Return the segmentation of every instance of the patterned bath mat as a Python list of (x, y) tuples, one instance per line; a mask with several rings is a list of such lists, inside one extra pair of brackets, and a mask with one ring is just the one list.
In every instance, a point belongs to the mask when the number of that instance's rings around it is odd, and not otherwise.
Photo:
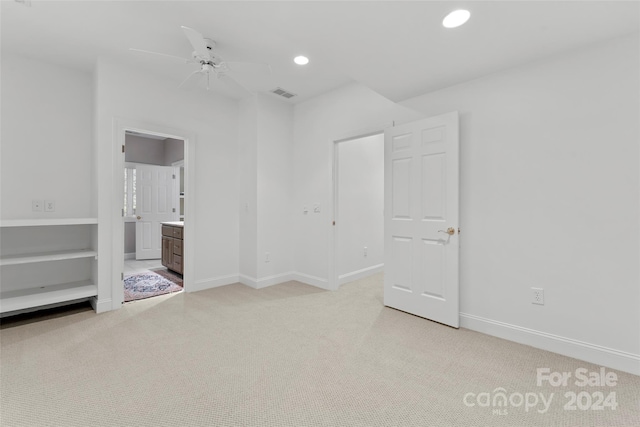
[(152, 269), (151, 271), (162, 276), (172, 282), (182, 287), (183, 287), (183, 276), (176, 273), (165, 268), (161, 268), (163, 269)]
[(181, 292), (183, 288), (164, 277), (158, 274), (151, 272), (145, 272), (124, 277), (124, 298), (125, 302), (143, 299), (155, 296), (176, 292)]

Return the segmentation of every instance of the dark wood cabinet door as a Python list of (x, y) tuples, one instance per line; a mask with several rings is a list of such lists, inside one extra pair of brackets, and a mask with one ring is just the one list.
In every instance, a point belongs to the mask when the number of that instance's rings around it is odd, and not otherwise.
[(171, 269), (176, 272), (180, 274), (183, 274), (182, 256), (175, 254), (173, 254), (173, 261)]
[(183, 251), (183, 229), (180, 227), (175, 227), (167, 225), (162, 225), (162, 250), (161, 261), (163, 266), (180, 274), (183, 274), (183, 263), (182, 259)]
[(162, 238), (162, 265), (168, 268), (172, 268), (173, 264), (173, 238), (164, 236)]

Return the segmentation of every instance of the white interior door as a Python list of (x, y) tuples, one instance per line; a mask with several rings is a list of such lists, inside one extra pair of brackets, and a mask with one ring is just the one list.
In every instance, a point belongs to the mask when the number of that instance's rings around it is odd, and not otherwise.
[(459, 158), (458, 113), (454, 112), (394, 127), (385, 131), (385, 258), (384, 305), (455, 327), (459, 327), (459, 285), (458, 281), (459, 247), (458, 225), (459, 217)]
[(176, 216), (174, 209), (173, 202), (176, 193), (173, 167), (138, 164), (136, 168), (136, 260), (161, 259), (161, 222), (174, 220)]

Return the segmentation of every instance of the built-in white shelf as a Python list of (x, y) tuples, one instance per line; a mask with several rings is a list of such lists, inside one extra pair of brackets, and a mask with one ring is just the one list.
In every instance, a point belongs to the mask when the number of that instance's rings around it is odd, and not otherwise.
[(98, 218), (59, 218), (57, 219), (22, 219), (4, 220), (0, 221), (0, 227), (16, 227), (39, 226), (73, 225), (94, 224), (98, 224)]
[[(95, 270), (98, 264), (92, 259), (97, 259), (98, 253), (92, 237), (97, 230), (98, 218), (29, 218), (0, 220), (3, 242), (2, 246), (3, 254), (0, 254), (0, 267), (3, 267), (3, 280), (0, 292), (0, 313), (13, 313), (88, 298), (97, 297), (98, 288), (89, 277), (96, 277)], [(68, 265), (55, 261), (80, 260), (76, 268), (69, 269)], [(10, 254), (12, 249), (22, 254)], [(40, 253), (46, 247), (49, 251)], [(42, 283), (44, 276), (47, 283)]]
[(96, 296), (97, 294), (97, 286), (90, 281), (83, 281), (79, 282), (67, 283), (8, 291), (0, 293), (0, 313), (3, 313), (37, 307)]
[(84, 258), (97, 257), (97, 252), (90, 249), (84, 250), (74, 250), (60, 251), (41, 253), (36, 253), (21, 255), (10, 255), (0, 258), (0, 266), (9, 265), (25, 264), (41, 262), (56, 261), (75, 259)]

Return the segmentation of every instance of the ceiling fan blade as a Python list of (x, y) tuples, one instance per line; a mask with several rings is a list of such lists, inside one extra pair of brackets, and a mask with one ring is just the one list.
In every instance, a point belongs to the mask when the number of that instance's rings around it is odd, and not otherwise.
[(178, 87), (180, 89), (188, 89), (192, 88), (196, 86), (198, 81), (202, 78), (203, 74), (200, 70), (196, 70), (189, 75)]
[(256, 94), (248, 88), (235, 78), (233, 77), (229, 74), (224, 74), (221, 79), (222, 81), (227, 80), (227, 79), (237, 86), (238, 86), (245, 91), (252, 95)]
[(271, 74), (272, 70), (270, 64), (264, 63), (245, 62), (231, 61), (223, 61), (220, 65), (226, 65), (229, 70), (233, 71), (239, 68), (249, 68), (259, 70), (257, 69), (262, 69), (265, 73)]
[(184, 63), (192, 63), (197, 62), (193, 59), (187, 59), (173, 55), (162, 53), (145, 50), (133, 48), (128, 49), (131, 51), (160, 56), (168, 58), (175, 60), (177, 60)]
[(195, 51), (198, 55), (203, 57), (210, 58), (210, 52), (203, 37), (200, 33), (195, 30), (185, 26), (181, 26), (186, 36), (189, 40)]

